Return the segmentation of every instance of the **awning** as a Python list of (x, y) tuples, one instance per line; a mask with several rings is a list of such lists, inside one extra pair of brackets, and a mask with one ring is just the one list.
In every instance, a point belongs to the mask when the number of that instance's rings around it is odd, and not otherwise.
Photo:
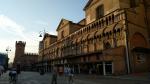
[(132, 52), (136, 52), (145, 53), (150, 53), (150, 48), (138, 47), (136, 47), (132, 49)]

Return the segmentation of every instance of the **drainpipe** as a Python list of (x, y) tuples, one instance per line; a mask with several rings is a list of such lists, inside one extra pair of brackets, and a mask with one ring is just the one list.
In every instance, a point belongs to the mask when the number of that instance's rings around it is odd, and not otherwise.
[(125, 33), (126, 43), (125, 41), (126, 45), (125, 43), (126, 51), (126, 59), (127, 73), (129, 74), (131, 72), (130, 69), (131, 71), (130, 67), (130, 63), (129, 54), (129, 50), (128, 37), (129, 31), (128, 30), (128, 26), (127, 13), (125, 9), (124, 13), (125, 11), (125, 26), (126, 28)]
[[(146, 1), (144, 0), (143, 1), (144, 8), (145, 16), (145, 21), (146, 27), (148, 31), (149, 32), (150, 30), (149, 28), (150, 26), (148, 23), (149, 23), (148, 20), (148, 13), (147, 15), (148, 11), (147, 12), (148, 7), (146, 6), (148, 6)], [(150, 42), (150, 33), (149, 33), (148, 34), (149, 38), (148, 36), (148, 42)]]

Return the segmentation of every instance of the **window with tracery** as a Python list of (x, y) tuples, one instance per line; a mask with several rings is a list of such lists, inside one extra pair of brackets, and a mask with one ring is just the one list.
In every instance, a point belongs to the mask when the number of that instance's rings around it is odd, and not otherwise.
[(104, 42), (104, 48), (107, 49), (111, 48), (111, 44), (108, 42)]

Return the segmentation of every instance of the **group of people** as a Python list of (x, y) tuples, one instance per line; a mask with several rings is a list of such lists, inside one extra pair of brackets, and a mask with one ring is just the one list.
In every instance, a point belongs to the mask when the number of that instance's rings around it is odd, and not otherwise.
[(65, 67), (64, 69), (64, 73), (65, 75), (68, 79), (68, 84), (72, 84), (73, 82), (73, 75), (74, 77), (73, 73), (73, 69), (69, 67)]
[[(67, 80), (68, 84), (72, 84), (73, 82), (73, 78), (74, 74), (73, 76), (73, 70), (71, 68), (67, 67), (65, 67), (64, 70), (64, 74), (68, 81)], [(55, 66), (52, 72), (52, 77), (51, 84), (57, 84), (57, 76), (58, 72), (57, 74), (57, 68)]]
[[(18, 71), (14, 68), (12, 68), (9, 72), (10, 83), (11, 82), (16, 82), (17, 80), (17, 74), (21, 73), (20, 72), (18, 69)], [(2, 76), (5, 71), (4, 67), (1, 65), (0, 66), (0, 76)]]

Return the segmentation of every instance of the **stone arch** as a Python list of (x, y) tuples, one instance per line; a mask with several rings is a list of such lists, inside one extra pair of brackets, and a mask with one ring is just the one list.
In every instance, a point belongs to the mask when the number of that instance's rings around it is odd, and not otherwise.
[(102, 32), (102, 36), (105, 37), (106, 35), (105, 31), (107, 27), (105, 27)]
[(132, 36), (130, 41), (131, 45), (133, 48), (138, 47), (145, 47), (145, 49), (148, 45), (146, 39), (141, 33), (137, 32), (132, 35), (134, 36)]
[(87, 41), (92, 39), (88, 39), (90, 35), (91, 34), (87, 34), (85, 38), (86, 40)]
[(96, 35), (98, 31), (95, 31), (94, 34), (94, 38), (98, 38), (97, 37)]
[(108, 49), (111, 48), (112, 45), (111, 44), (109, 41), (104, 41), (104, 49)]
[(77, 43), (77, 39), (74, 39), (73, 42), (73, 44), (76, 44)]
[(113, 28), (113, 32), (115, 32), (115, 33), (119, 31), (121, 31), (122, 27), (123, 29), (123, 24), (116, 23)]

